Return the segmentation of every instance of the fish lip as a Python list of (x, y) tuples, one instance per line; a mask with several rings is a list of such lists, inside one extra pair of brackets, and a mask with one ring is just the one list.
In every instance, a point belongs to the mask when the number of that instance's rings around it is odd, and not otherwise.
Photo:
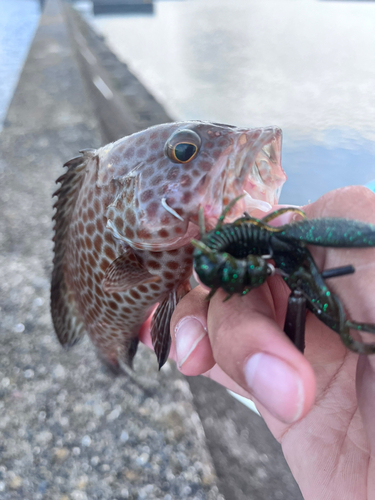
[[(242, 179), (246, 173), (250, 173), (251, 168), (255, 165), (259, 172), (259, 163), (264, 160), (271, 168), (273, 167), (280, 168), (284, 176), (286, 176), (281, 166), (282, 133), (280, 128), (272, 127), (266, 129), (259, 138), (258, 140), (245, 146), (242, 153), (239, 164), (237, 173), (240, 179)], [(262, 177), (261, 172), (258, 174)]]
[(230, 195), (230, 186), (224, 192), (224, 197), (229, 198), (229, 202), (237, 196), (245, 194), (241, 209), (249, 212), (255, 208), (265, 211), (271, 209), (272, 205), (276, 204), (280, 195), (281, 188), (286, 179), (286, 175), (281, 165), (282, 139), (282, 132), (280, 128), (276, 127), (270, 127), (263, 129), (258, 139), (245, 145), (239, 157), (238, 165), (234, 165), (237, 179), (237, 185), (233, 186), (233, 194)]
[(251, 214), (254, 210), (269, 211), (273, 205), (277, 204), (282, 186), (286, 179), (286, 175), (281, 165), (282, 131), (277, 126), (258, 129), (250, 129), (237, 131), (232, 144), (232, 149), (230, 155), (219, 158), (215, 175), (222, 175), (225, 171), (219, 195), (216, 183), (213, 191), (207, 182), (206, 192), (201, 202), (207, 227), (214, 227), (223, 210), (231, 201), (240, 196), (245, 194), (232, 208), (225, 218), (226, 222), (231, 222), (242, 215), (245, 211)]

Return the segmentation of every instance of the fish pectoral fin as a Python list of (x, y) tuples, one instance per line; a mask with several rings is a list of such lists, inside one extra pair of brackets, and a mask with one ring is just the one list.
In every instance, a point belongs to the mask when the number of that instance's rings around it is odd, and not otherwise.
[(188, 281), (183, 283), (176, 289), (172, 290), (170, 294), (160, 303), (154, 313), (151, 324), (151, 338), (154, 349), (159, 365), (159, 370), (167, 361), (171, 345), (170, 326), (171, 317), (178, 303), (191, 289), (189, 282)]
[(123, 292), (141, 284), (159, 281), (159, 277), (151, 274), (137, 259), (130, 248), (110, 264), (106, 270), (102, 283), (103, 290), (110, 293), (119, 292)]

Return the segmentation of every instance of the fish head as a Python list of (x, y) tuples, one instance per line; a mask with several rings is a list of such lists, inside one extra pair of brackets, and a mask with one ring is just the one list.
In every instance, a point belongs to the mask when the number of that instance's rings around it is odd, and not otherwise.
[(266, 211), (277, 202), (286, 176), (281, 166), (281, 130), (275, 127), (249, 129), (210, 123), (194, 121), (159, 125), (120, 140), (99, 150), (98, 184), (113, 183), (115, 194), (114, 200), (107, 208), (107, 225), (116, 237), (134, 248), (156, 251), (178, 249), (199, 233), (198, 224), (199, 210), (202, 206), (208, 227), (213, 227), (224, 208), (235, 198), (244, 194), (226, 216), (229, 221), (255, 209)]

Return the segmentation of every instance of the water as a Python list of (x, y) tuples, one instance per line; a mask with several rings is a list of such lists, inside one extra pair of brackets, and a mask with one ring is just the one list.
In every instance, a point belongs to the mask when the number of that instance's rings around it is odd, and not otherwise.
[(177, 119), (199, 119), (246, 126), (279, 125), (284, 132), (283, 165), (289, 177), (281, 196), (283, 202), (300, 204), (316, 198), (330, 189), (350, 184), (364, 184), (375, 178), (375, 32), (375, 3), (305, 0), (188, 0), (180, 1), (156, 2), (154, 16), (89, 16), (94, 27), (106, 37), (108, 45), (130, 68), (165, 107), (171, 116)]
[(36, 0), (0, 0), (0, 109), (0, 131), (16, 86), (34, 34), (37, 26), (40, 14), (39, 2)]

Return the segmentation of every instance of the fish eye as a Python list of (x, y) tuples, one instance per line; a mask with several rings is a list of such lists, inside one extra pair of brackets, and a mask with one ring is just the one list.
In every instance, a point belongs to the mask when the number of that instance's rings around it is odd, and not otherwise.
[(172, 134), (165, 144), (164, 150), (167, 157), (172, 161), (176, 163), (188, 163), (198, 154), (201, 144), (201, 140), (198, 134), (192, 130), (185, 129), (181, 130), (178, 130)]

